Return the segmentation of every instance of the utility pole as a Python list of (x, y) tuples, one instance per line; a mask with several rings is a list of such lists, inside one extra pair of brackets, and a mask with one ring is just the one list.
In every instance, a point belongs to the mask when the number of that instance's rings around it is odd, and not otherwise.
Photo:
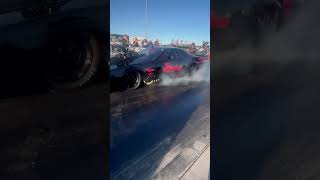
[(144, 1), (146, 2), (146, 14), (145, 18), (146, 24), (146, 39), (148, 39), (147, 34), (147, 14), (148, 16), (147, 12), (148, 14), (147, 7), (148, 9), (147, 4), (148, 6), (147, 1), (149, 0)]

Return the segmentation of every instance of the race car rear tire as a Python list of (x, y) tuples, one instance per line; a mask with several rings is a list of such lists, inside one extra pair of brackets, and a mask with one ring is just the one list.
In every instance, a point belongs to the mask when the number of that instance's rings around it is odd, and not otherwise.
[[(81, 32), (79, 33), (75, 33), (71, 35), (65, 37), (64, 36), (65, 40), (59, 41), (62, 47), (58, 46), (56, 49), (55, 54), (58, 54), (53, 60), (59, 62), (54, 65), (57, 71), (68, 71), (68, 67), (78, 66), (70, 75), (69, 73), (61, 75), (53, 76), (50, 80), (56, 90), (72, 90), (84, 87), (94, 80), (97, 74), (101, 64), (102, 55), (101, 54), (102, 51), (101, 44), (95, 35), (89, 32)], [(75, 54), (68, 54), (68, 49), (73, 49), (78, 48)], [(73, 41), (75, 41), (76, 45)], [(59, 76), (59, 78), (56, 77)]]

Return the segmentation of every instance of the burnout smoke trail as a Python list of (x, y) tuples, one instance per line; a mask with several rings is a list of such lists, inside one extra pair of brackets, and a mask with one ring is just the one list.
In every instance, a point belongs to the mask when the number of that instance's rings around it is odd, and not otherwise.
[(210, 81), (210, 67), (209, 63), (202, 66), (196, 71), (191, 74), (191, 76), (185, 76), (177, 78), (172, 78), (166, 75), (161, 75), (160, 80), (161, 78), (160, 85), (165, 86), (173, 86), (184, 85), (188, 85), (191, 83), (198, 82), (202, 82), (209, 83)]
[(256, 65), (263, 65), (269, 63), (274, 63), (286, 65), (296, 60), (302, 60), (306, 63), (315, 63), (320, 59), (320, 55), (318, 45), (320, 40), (320, 36), (318, 34), (320, 30), (320, 25), (318, 22), (319, 17), (318, 8), (320, 4), (320, 1), (312, 0), (305, 1), (293, 15), (294, 15), (278, 32), (266, 33), (262, 35), (264, 40), (260, 46), (261, 47), (252, 47), (244, 43), (239, 45), (236, 49), (223, 52), (216, 52), (214, 55), (215, 62), (214, 64), (215, 72), (233, 74), (238, 74), (242, 75), (249, 74)]
[[(253, 47), (249, 42), (243, 42), (236, 48), (219, 54), (218, 61), (214, 61), (221, 63), (228, 63), (222, 60), (227, 60), (238, 66), (237, 62), (253, 63), (259, 61), (270, 61), (288, 64), (292, 59), (311, 58), (315, 58), (317, 53), (317, 46), (319, 39), (318, 33), (320, 28), (319, 23), (316, 23), (319, 17), (317, 8), (320, 4), (320, 1), (310, 0), (302, 4), (297, 9), (290, 11), (290, 16), (286, 18), (286, 24), (277, 31), (264, 32), (261, 36), (263, 40), (259, 47)], [(242, 34), (236, 34), (239, 36)]]

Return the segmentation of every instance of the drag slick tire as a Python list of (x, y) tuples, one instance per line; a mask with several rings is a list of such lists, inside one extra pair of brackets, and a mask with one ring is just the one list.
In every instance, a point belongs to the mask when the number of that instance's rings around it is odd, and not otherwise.
[(133, 90), (138, 89), (141, 85), (142, 87), (143, 82), (142, 84), (142, 76), (140, 72), (136, 71), (132, 71), (128, 73), (128, 85), (127, 89), (129, 90)]
[(72, 90), (84, 87), (86, 85), (93, 80), (97, 73), (101, 62), (101, 46), (96, 36), (91, 33), (87, 32), (80, 32), (78, 33), (70, 33), (59, 38), (64, 40), (62, 40), (56, 45), (54, 49), (53, 60), (54, 62), (53, 69), (50, 80), (56, 90)]

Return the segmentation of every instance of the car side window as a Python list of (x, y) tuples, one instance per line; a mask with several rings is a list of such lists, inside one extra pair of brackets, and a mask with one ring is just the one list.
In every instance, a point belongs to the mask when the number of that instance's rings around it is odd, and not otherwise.
[(167, 49), (164, 51), (164, 55), (167, 57), (170, 57), (171, 53), (169, 49)]
[(179, 52), (181, 61), (185, 63), (188, 63), (190, 58), (187, 53), (180, 49), (178, 50)]
[(171, 60), (173, 61), (177, 61), (178, 59), (178, 54), (176, 50), (172, 50), (171, 55)]
[(171, 53), (169, 49), (165, 49), (160, 58), (160, 60), (169, 60), (170, 56), (171, 58)]
[(179, 50), (176, 50), (176, 57), (177, 59), (181, 58), (181, 54), (180, 54)]

